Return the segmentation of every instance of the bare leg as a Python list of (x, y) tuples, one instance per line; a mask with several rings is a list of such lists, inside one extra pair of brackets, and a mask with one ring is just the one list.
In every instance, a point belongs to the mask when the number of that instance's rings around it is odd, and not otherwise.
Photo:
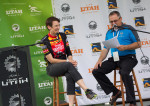
[(69, 99), (69, 106), (73, 106), (75, 99), (74, 101), (75, 95), (68, 95)]
[(81, 79), (76, 82), (85, 92), (87, 88), (88, 89), (85, 84), (83, 80), (84, 79)]

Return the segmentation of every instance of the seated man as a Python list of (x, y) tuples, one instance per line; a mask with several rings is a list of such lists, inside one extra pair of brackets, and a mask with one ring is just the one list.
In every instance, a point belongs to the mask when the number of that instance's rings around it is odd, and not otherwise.
[(114, 70), (118, 67), (120, 68), (120, 72), (119, 72), (122, 77), (126, 90), (126, 99), (130, 104), (130, 106), (136, 106), (136, 102), (135, 98), (134, 87), (133, 83), (132, 76), (130, 76), (130, 73), (134, 67), (135, 67), (138, 62), (136, 58), (135, 52), (136, 51), (134, 50), (142, 46), (141, 45), (137, 32), (129, 30), (132, 29), (133, 29), (133, 27), (129, 25), (126, 25), (122, 23), (122, 17), (121, 17), (119, 12), (117, 11), (112, 11), (109, 15), (109, 20), (111, 25), (113, 26), (117, 26), (119, 27), (114, 27), (107, 32), (105, 40), (109, 40), (110, 39), (117, 36), (117, 38), (120, 44), (121, 45), (116, 48), (111, 48), (111, 55), (113, 56), (107, 59), (109, 60), (103, 61), (106, 57), (109, 51), (109, 48), (104, 47), (98, 60), (94, 67), (93, 74), (93, 75), (100, 85), (106, 94), (113, 93), (112, 97), (110, 101), (110, 104), (112, 104), (116, 101), (119, 96), (121, 96), (121, 91), (118, 90), (108, 78), (106, 75)]

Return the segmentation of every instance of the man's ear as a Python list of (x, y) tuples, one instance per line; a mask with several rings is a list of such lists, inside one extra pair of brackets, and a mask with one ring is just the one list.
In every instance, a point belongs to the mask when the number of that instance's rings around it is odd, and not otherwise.
[(47, 27), (49, 31), (51, 28), (52, 27), (48, 25)]

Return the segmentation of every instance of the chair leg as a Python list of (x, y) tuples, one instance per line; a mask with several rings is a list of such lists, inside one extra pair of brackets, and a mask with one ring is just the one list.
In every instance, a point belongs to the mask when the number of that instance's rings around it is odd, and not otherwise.
[(59, 80), (57, 76), (56, 79), (56, 90), (57, 102), (57, 106), (59, 106)]
[(75, 105), (78, 106), (76, 96), (76, 94), (74, 99), (75, 101)]
[(132, 72), (135, 83), (137, 89), (138, 95), (140, 100), (141, 106), (143, 106), (143, 102), (141, 96), (141, 95), (137, 81), (134, 71), (133, 69)]
[(54, 76), (53, 87), (53, 106), (56, 106), (56, 78)]
[[(114, 86), (116, 86), (116, 70), (114, 70)], [(114, 102), (114, 106), (116, 106), (116, 102)]]
[(125, 106), (125, 105), (124, 92), (123, 83), (121, 75), (120, 74), (120, 79), (121, 87), (122, 99), (122, 105)]

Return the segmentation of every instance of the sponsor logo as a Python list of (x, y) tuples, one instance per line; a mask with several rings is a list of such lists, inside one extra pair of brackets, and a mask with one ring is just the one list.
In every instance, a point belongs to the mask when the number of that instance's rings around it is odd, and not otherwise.
[(70, 35), (75, 34), (73, 29), (73, 25), (69, 25), (67, 26), (63, 26), (64, 32), (66, 35)]
[(34, 33), (35, 32), (41, 32), (46, 30), (46, 26), (35, 25), (31, 27), (29, 27), (29, 31)]
[(80, 7), (81, 11), (83, 14), (90, 13), (94, 13), (99, 11), (99, 5), (96, 5), (90, 4), (85, 7)]
[(138, 4), (142, 1), (140, 0), (132, 0), (135, 5), (131, 10), (130, 8), (130, 12), (139, 12), (147, 10), (146, 9), (146, 8), (140, 5), (136, 5)]
[(73, 25), (69, 25), (67, 26), (63, 26), (64, 32), (64, 33), (69, 36), (66, 37), (70, 38), (74, 38), (75, 37), (74, 33), (75, 34), (74, 32)]
[(20, 29), (20, 25), (18, 24), (13, 24), (12, 26), (12, 30), (16, 32), (14, 34), (10, 36), (11, 39), (16, 38), (24, 38), (24, 34), (21, 34), (19, 33)]
[(91, 44), (92, 50), (92, 52), (100, 52), (101, 50), (101, 43), (99, 42), (97, 43), (93, 43)]
[(92, 74), (92, 72), (94, 68), (88, 68), (88, 73)]
[(150, 78), (145, 78), (141, 80), (143, 80), (144, 89), (145, 88), (146, 88), (150, 87)]
[(36, 47), (41, 48), (40, 44), (38, 44), (36, 43), (40, 43), (42, 41), (40, 40), (36, 40), (35, 44), (36, 44)]
[(12, 8), (8, 10), (6, 10), (6, 15), (9, 16), (21, 16), (23, 13), (24, 12), (20, 9)]
[(19, 46), (14, 44), (13, 44), (10, 46)]
[(38, 51), (34, 51), (34, 53), (32, 54), (36, 55), (43, 54), (43, 52), (41, 48), (42, 47), (44, 46), (40, 46), (44, 44), (36, 44), (42, 41), (40, 40), (36, 40), (35, 42), (36, 46), (38, 49)]
[(38, 60), (39, 66), (42, 67), (46, 67), (46, 62), (44, 61)]
[(71, 9), (70, 8), (69, 4), (65, 3), (61, 5), (61, 9), (63, 12), (67, 12)]
[(53, 82), (48, 81), (50, 80), (46, 80), (41, 83), (38, 83), (38, 88), (41, 89), (46, 89), (53, 88)]
[(145, 23), (143, 15), (142, 17), (136, 17), (134, 18), (135, 22), (135, 26), (138, 26), (136, 27), (141, 26), (145, 26)]
[(35, 55), (43, 54), (43, 51), (35, 51), (34, 54)]
[(103, 35), (99, 33), (94, 29), (97, 29), (97, 23), (94, 21), (90, 21), (88, 25), (88, 26), (91, 31), (90, 33), (86, 35), (86, 38), (93, 38), (102, 36)]
[(75, 19), (75, 16), (71, 16), (69, 13), (70, 9), (70, 7), (68, 3), (65, 3), (61, 5), (61, 9), (63, 13), (64, 12), (63, 16), (60, 18), (60, 21), (71, 20)]
[(45, 61), (38, 60), (38, 65), (40, 66), (39, 70), (43, 72), (44, 71), (46, 71), (46, 66), (47, 66)]
[(118, 7), (117, 8), (117, 4), (116, 0), (107, 0), (109, 10), (110, 9), (117, 9)]
[(101, 34), (96, 32), (96, 34), (94, 30), (94, 32), (92, 32), (88, 35), (86, 35), (86, 38), (90, 38), (101, 37), (103, 35)]
[(112, 28), (112, 25), (107, 25), (108, 29), (108, 30)]
[(149, 63), (149, 58), (146, 56), (144, 56), (140, 58), (141, 64), (144, 65), (148, 65)]
[(141, 0), (132, 0), (133, 2), (133, 3), (137, 4), (141, 2)]
[(45, 105), (51, 105), (52, 103), (52, 98), (50, 97), (45, 97), (44, 101)]
[(17, 33), (11, 36), (9, 37), (12, 38), (24, 38), (24, 35)]
[(12, 30), (16, 31), (15, 32), (20, 30), (20, 26), (17, 24), (13, 24), (12, 26)]
[(75, 92), (76, 96), (81, 96), (82, 95), (81, 88), (79, 87), (75, 87)]
[(145, 11), (147, 9), (144, 7), (135, 7), (132, 9), (130, 9), (130, 12), (138, 12)]
[(89, 29), (94, 30), (97, 28), (97, 23), (94, 21), (90, 21), (89, 24)]
[(84, 52), (83, 53), (83, 49), (79, 49), (73, 48), (71, 50), (73, 56), (82, 56)]
[[(9, 86), (12, 85), (17, 85), (18, 83), (18, 82), (17, 78), (14, 78), (10, 79), (6, 79), (6, 81), (2, 81), (1, 83), (3, 87)], [(28, 78), (24, 78), (23, 80), (23, 77), (19, 77), (19, 84), (29, 83), (27, 82), (29, 82)], [(16, 75), (11, 75), (8, 77), (14, 77), (18, 75)]]
[[(9, 106), (17, 106), (22, 105), (20, 106), (25, 106), (26, 102), (25, 104), (25, 99), (24, 99), (22, 95), (21, 97), (21, 94), (19, 99), (19, 94), (14, 94), (14, 96), (11, 96), (9, 100)], [(20, 97), (21, 99), (21, 105), (20, 102)]]
[(110, 98), (112, 96), (108, 95), (102, 94), (104, 95), (101, 94), (99, 95), (97, 95), (96, 99), (101, 99), (99, 100)]
[(146, 69), (142, 69), (137, 72), (141, 73), (150, 73), (150, 69), (144, 68)]
[(17, 62), (17, 68), (20, 68), (21, 63), (19, 57), (16, 58), (16, 56), (10, 55), (5, 59), (5, 62), (4, 62), (6, 70), (8, 70), (10, 72), (16, 72), (16, 60)]
[(103, 91), (103, 90), (99, 84), (97, 82), (96, 87), (98, 91)]
[(150, 40), (148, 38), (145, 38), (141, 39), (141, 42), (142, 48), (146, 48), (150, 47)]
[(31, 13), (29, 14), (32, 16), (36, 16), (41, 15), (42, 12), (36, 7), (34, 7), (30, 5), (29, 4), (29, 9)]

